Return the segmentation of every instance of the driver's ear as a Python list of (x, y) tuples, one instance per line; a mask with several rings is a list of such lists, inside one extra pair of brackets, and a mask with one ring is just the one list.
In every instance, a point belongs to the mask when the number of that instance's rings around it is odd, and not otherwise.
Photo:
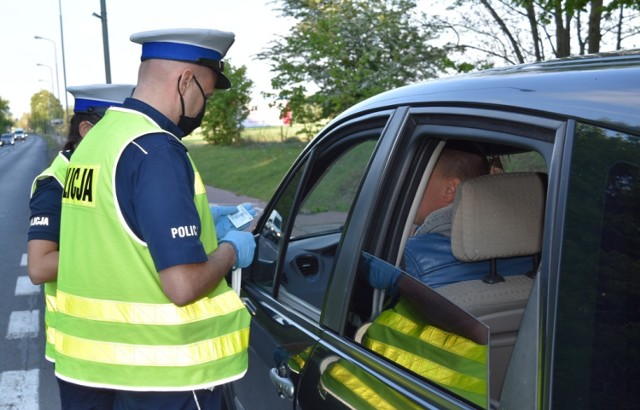
[(461, 182), (462, 182), (460, 178), (454, 177), (448, 180), (445, 187), (445, 191), (444, 195), (445, 197), (445, 201), (449, 204), (453, 202), (454, 201), (457, 189)]

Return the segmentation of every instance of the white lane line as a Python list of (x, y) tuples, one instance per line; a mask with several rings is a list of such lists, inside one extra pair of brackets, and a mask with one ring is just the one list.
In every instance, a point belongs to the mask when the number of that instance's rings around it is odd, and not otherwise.
[(22, 254), (21, 262), (20, 266), (27, 266), (27, 260), (28, 262), (27, 255), (25, 252), (24, 254)]
[(7, 371), (2, 373), (0, 377), (0, 410), (11, 410), (15, 409), (26, 410), (39, 410), (38, 386), (39, 382), (39, 369), (25, 371)]
[(40, 285), (34, 285), (31, 281), (28, 276), (21, 276), (17, 278), (15, 293), (16, 296), (21, 295), (28, 295), (40, 293)]
[(11, 313), (6, 338), (9, 339), (34, 338), (38, 336), (39, 330), (39, 311), (38, 309), (30, 311), (15, 311)]

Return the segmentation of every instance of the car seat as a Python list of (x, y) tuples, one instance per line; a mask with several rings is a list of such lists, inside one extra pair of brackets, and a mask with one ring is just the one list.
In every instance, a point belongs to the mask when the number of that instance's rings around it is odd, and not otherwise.
[[(453, 205), (452, 232), (452, 252), (457, 259), (464, 262), (473, 262), (487, 260), (491, 261), (491, 269), (483, 279), (460, 282), (437, 288), (436, 291), (479, 319), (490, 328), (490, 372), (491, 398), (499, 397), (507, 367), (540, 258), (546, 189), (546, 179), (541, 173), (512, 173), (485, 175), (467, 180), (459, 186)], [(531, 256), (531, 270), (526, 273), (503, 277), (497, 266), (497, 259)]]

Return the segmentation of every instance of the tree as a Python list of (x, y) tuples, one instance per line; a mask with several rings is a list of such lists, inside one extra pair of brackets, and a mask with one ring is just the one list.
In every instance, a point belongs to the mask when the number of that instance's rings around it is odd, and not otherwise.
[(435, 77), (448, 63), (446, 46), (438, 47), (431, 44), (437, 37), (440, 28), (430, 23), (415, 10), (415, 0), (329, 0), (319, 1), (297, 0), (281, 0), (279, 11), (282, 16), (293, 18), (296, 22), (289, 35), (273, 42), (270, 47), (259, 54), (258, 58), (270, 61), (274, 76), (271, 83), (274, 92), (267, 95), (284, 116), (288, 106), (291, 110), (292, 122), (300, 124), (311, 124), (332, 117), (358, 102), (383, 91), (410, 83)]
[(9, 101), (4, 99), (0, 98), (0, 131), (5, 132), (3, 131), (9, 130), (13, 123), (12, 117), (9, 106)]
[(50, 92), (46, 90), (42, 90), (32, 96), (30, 105), (31, 113), (29, 120), (29, 128), (43, 133), (49, 132), (52, 128), (51, 120), (59, 118), (62, 118), (63, 112), (62, 106), (57, 98)]
[(443, 2), (449, 5), (450, 15), (443, 19), (461, 40), (458, 45), (464, 52), (459, 58), (467, 58), (472, 51), (497, 64), (515, 64), (592, 53), (622, 49), (627, 42), (629, 47), (635, 46), (631, 41), (640, 39), (637, 35), (638, 29), (640, 4), (635, 0), (617, 0), (613, 1), (595, 0), (457, 0), (453, 3)]
[(246, 77), (246, 67), (242, 66), (238, 68), (233, 68), (228, 62), (225, 67), (225, 74), (231, 82), (231, 88), (226, 90), (216, 91), (208, 101), (205, 116), (203, 119), (201, 131), (204, 139), (209, 143), (227, 145), (241, 142), (241, 132), (244, 128), (243, 123), (248, 117), (253, 108), (249, 106), (251, 99), (250, 93), (254, 83)]

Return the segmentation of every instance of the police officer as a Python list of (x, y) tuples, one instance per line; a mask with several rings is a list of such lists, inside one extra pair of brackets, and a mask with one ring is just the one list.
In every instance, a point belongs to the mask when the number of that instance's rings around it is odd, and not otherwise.
[[(28, 274), (34, 285), (56, 281), (58, 268), (58, 251), (61, 198), (68, 161), (79, 142), (102, 117), (108, 107), (121, 105), (125, 98), (131, 95), (134, 85), (114, 84), (96, 84), (90, 85), (68, 87), (67, 91), (73, 95), (75, 100), (74, 109), (74, 114), (71, 119), (67, 139), (63, 147), (49, 167), (36, 177), (33, 183), (30, 201), (31, 216), (28, 237)], [(51, 285), (45, 284), (45, 290), (55, 289), (55, 283)], [(50, 360), (52, 351), (48, 348), (46, 356)], [(49, 295), (55, 295), (55, 290), (46, 292)], [(50, 301), (47, 308), (52, 306)]]
[[(132, 94), (133, 85), (119, 84), (96, 84), (70, 87), (66, 90), (74, 96), (74, 114), (71, 119), (67, 139), (63, 147), (49, 167), (36, 177), (33, 183), (30, 201), (31, 216), (28, 237), (28, 274), (34, 284), (44, 284), (45, 294), (45, 359), (54, 362), (54, 330), (56, 282), (58, 269), (59, 240), (61, 201), (68, 162), (75, 149), (82, 139), (102, 117), (108, 107), (121, 105), (125, 98)], [(112, 394), (97, 389), (89, 392), (93, 403), (105, 403), (104, 408), (109, 408), (113, 401)], [(65, 396), (68, 392), (64, 387), (66, 383), (58, 379), (60, 386), (60, 394)]]
[[(157, 409), (219, 408), (220, 404), (220, 385), (241, 378), (246, 371), (250, 316), (236, 294), (226, 283), (225, 276), (233, 268), (247, 267), (253, 259), (255, 243), (252, 233), (231, 229), (221, 238), (217, 238), (202, 179), (181, 140), (200, 125), (208, 99), (216, 89), (226, 89), (232, 85), (224, 74), (223, 58), (234, 41), (234, 33), (203, 29), (172, 29), (138, 33), (131, 36), (132, 41), (143, 45), (137, 85), (132, 98), (126, 99), (122, 108), (111, 108), (87, 136), (71, 158), (62, 200), (61, 249), (73, 249), (79, 252), (61, 252), (57, 292), (56, 345), (56, 376), (80, 388), (109, 388), (115, 393), (114, 408)], [(89, 408), (64, 401), (63, 408)]]

